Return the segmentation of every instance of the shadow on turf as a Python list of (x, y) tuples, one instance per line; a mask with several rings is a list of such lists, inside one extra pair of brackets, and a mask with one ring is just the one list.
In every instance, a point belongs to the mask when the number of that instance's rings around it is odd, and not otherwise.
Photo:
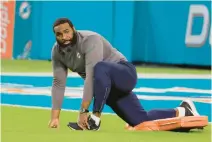
[(179, 129), (173, 130), (170, 132), (174, 132), (185, 133), (198, 133), (203, 132), (204, 128), (191, 129), (185, 128), (181, 128)]

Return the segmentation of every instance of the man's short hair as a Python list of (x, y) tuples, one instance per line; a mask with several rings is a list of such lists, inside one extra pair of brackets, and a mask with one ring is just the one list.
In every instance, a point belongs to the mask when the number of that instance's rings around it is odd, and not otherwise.
[(68, 23), (72, 29), (73, 27), (73, 23), (67, 18), (59, 18), (54, 22), (53, 27), (53, 32), (56, 32), (54, 31), (54, 27), (55, 27), (61, 24)]

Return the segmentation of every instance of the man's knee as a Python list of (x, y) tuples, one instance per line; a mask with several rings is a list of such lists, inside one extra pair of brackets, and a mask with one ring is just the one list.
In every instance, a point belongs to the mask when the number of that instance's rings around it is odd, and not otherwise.
[(107, 62), (101, 61), (102, 62), (98, 62), (94, 67), (94, 75), (99, 73), (108, 72), (109, 71), (109, 67)]

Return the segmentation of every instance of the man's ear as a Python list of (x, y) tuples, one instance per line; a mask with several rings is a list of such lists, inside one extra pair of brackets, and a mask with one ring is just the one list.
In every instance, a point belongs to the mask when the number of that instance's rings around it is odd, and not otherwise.
[(55, 35), (55, 27), (53, 27), (53, 32)]

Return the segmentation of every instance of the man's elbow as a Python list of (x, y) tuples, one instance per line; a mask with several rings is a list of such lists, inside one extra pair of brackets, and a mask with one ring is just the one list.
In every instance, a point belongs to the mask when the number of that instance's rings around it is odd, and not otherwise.
[(53, 87), (64, 88), (66, 83), (64, 80), (59, 80), (61, 79), (54, 78), (53, 81)]

